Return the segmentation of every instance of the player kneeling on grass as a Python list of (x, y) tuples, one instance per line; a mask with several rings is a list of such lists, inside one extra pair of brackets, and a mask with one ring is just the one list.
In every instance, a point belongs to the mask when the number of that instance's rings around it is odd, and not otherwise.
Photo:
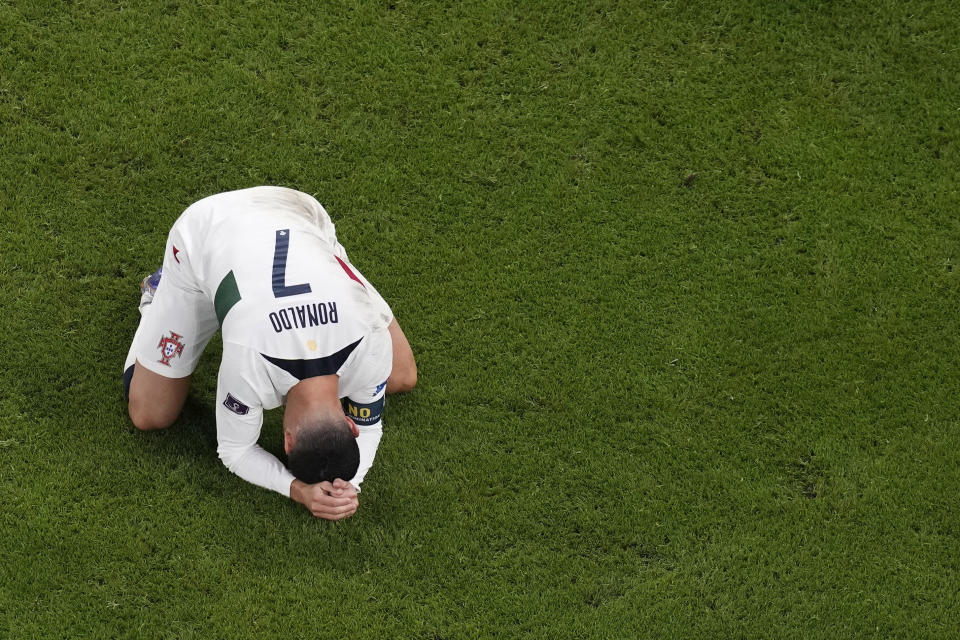
[[(310, 195), (279, 187), (259, 187), (210, 196), (188, 207), (170, 230), (161, 269), (142, 281), (141, 318), (124, 369), (124, 380), (130, 417), (137, 429), (164, 429), (174, 422), (184, 405), (190, 378), (205, 347), (219, 326), (224, 344), (216, 398), (218, 454), (228, 468), (247, 481), (277, 491), (305, 505), (315, 517), (343, 519), (357, 511), (359, 486), (371, 466), (382, 434), (381, 420), (385, 394), (412, 389), (416, 382), (416, 367), (411, 348), (385, 300), (350, 262), (325, 209)], [(289, 468), (257, 445), (265, 410), (285, 404), (283, 433)]]

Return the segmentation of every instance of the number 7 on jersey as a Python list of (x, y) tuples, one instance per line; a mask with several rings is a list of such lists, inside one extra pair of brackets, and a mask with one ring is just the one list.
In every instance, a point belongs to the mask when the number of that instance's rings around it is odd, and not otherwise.
[(312, 292), (310, 283), (305, 283), (293, 285), (286, 285), (285, 273), (289, 247), (290, 229), (282, 229), (276, 231), (275, 251), (274, 256), (272, 278), (272, 287), (275, 298), (287, 297)]

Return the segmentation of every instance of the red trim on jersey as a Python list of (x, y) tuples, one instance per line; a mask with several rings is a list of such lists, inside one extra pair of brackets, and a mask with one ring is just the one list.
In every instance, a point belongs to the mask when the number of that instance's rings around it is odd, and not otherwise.
[(365, 289), (365, 286), (362, 281), (358, 278), (345, 262), (338, 257), (339, 256), (334, 256), (340, 265), (351, 279), (361, 284)]

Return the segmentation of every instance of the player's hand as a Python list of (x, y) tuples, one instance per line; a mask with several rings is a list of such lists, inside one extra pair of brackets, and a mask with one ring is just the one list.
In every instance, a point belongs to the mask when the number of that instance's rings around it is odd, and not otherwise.
[(332, 482), (333, 492), (336, 495), (351, 495), (355, 497), (358, 495), (357, 489), (349, 482), (338, 478)]
[(354, 514), (358, 507), (357, 491), (350, 483), (337, 478), (333, 483), (327, 481), (309, 485), (295, 479), (291, 485), (291, 498), (302, 504), (316, 517), (331, 520), (338, 520), (346, 518)]

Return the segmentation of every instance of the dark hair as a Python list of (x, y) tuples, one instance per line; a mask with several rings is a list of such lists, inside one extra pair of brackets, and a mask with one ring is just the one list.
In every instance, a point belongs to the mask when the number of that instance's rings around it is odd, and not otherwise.
[(356, 439), (345, 418), (319, 421), (301, 426), (296, 435), (294, 444), (288, 455), (288, 464), (291, 471), (297, 479), (309, 484), (337, 479), (350, 480), (356, 475), (359, 464), (359, 449)]

